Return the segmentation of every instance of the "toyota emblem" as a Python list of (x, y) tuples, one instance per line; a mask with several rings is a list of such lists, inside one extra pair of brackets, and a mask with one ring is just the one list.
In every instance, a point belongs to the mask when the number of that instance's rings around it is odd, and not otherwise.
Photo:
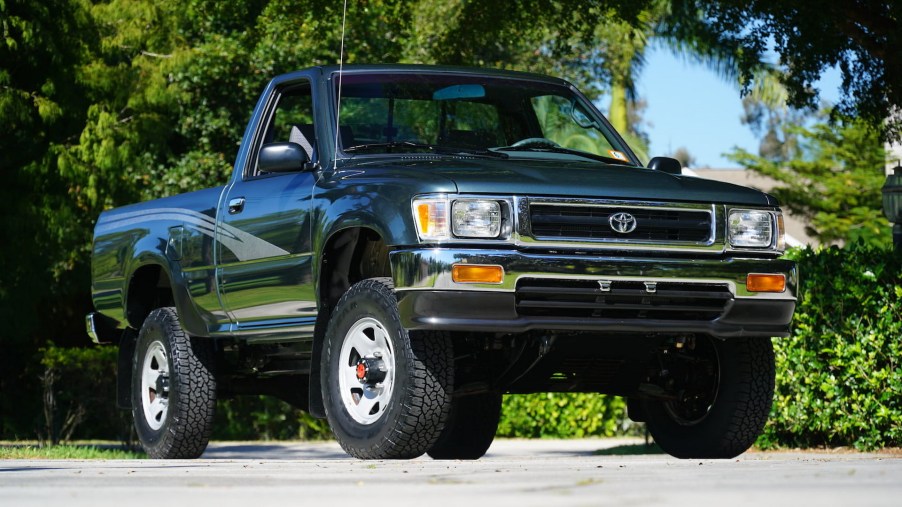
[(616, 233), (627, 234), (635, 230), (637, 226), (637, 222), (634, 216), (625, 212), (621, 212), (610, 215), (609, 219), (609, 225)]

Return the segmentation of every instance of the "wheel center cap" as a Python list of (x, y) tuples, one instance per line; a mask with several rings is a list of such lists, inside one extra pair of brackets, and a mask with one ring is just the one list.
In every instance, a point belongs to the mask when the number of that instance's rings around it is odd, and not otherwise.
[(357, 364), (355, 371), (357, 379), (362, 383), (372, 385), (382, 382), (386, 378), (387, 370), (385, 363), (382, 359), (374, 357), (366, 357), (360, 359)]
[(168, 377), (163, 375), (159, 375), (156, 380), (154, 387), (155, 390), (158, 395), (163, 395), (164, 393), (168, 393), (169, 389), (169, 381)]

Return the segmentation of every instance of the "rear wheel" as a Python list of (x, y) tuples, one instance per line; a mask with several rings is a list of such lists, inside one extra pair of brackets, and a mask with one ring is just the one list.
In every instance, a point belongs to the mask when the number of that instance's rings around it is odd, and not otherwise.
[(326, 416), (339, 443), (348, 454), (361, 459), (405, 459), (418, 457), (427, 451), (438, 438), (448, 416), (453, 382), (453, 361), (451, 340), (445, 333), (409, 333), (401, 324), (392, 283), (387, 277), (363, 280), (351, 287), (338, 302), (327, 329), (322, 358), (321, 379)]
[(175, 308), (168, 307), (153, 310), (145, 320), (137, 338), (132, 370), (132, 408), (134, 423), (139, 440), (150, 458), (197, 458), (204, 452), (209, 440), (214, 415), (216, 382), (212, 372), (213, 356), (212, 343), (208, 340), (189, 337), (181, 327)]
[(500, 419), (502, 402), (502, 396), (497, 393), (484, 393), (457, 398), (453, 400), (448, 420), (438, 440), (432, 448), (428, 451), (428, 455), (435, 459), (450, 459), (473, 460), (482, 457), (491, 445), (494, 439)]
[(676, 399), (663, 401), (648, 401), (643, 402), (649, 432), (664, 451), (678, 458), (732, 458), (746, 451), (755, 441), (761, 432), (769, 414), (773, 397), (775, 373), (773, 348), (769, 338), (734, 338), (721, 341), (708, 337), (699, 337), (692, 350), (679, 351), (666, 360), (664, 366), (673, 382)]

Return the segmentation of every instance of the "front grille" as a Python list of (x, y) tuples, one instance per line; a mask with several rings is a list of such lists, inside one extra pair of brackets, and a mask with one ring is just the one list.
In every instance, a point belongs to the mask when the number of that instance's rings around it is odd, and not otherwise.
[(654, 285), (654, 292), (650, 292), (645, 282), (616, 281), (605, 284), (608, 290), (603, 290), (600, 282), (590, 280), (530, 279), (521, 279), (516, 286), (516, 299), (517, 311), (520, 316), (570, 318), (601, 318), (626, 320), (651, 319), (694, 321), (711, 321), (722, 315), (727, 305), (733, 297), (727, 286), (714, 284), (661, 282)]
[[(712, 223), (712, 216), (709, 211), (688, 209), (684, 210), (625, 207), (591, 206), (562, 206), (550, 204), (532, 204), (530, 208), (530, 218), (533, 237), (539, 238), (567, 238), (576, 239), (607, 240), (697, 243), (707, 242), (711, 239)], [(611, 227), (610, 219), (612, 215), (625, 212), (635, 217), (636, 229), (628, 233), (617, 232)]]

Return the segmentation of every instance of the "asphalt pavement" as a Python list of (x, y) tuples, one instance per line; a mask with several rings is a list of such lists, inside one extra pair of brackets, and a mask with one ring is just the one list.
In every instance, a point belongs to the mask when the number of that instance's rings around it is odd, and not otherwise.
[(757, 506), (902, 506), (902, 455), (847, 452), (750, 452), (731, 460), (680, 460), (648, 450), (641, 441), (626, 439), (579, 440), (497, 440), (484, 458), (476, 461), (436, 461), (425, 457), (408, 461), (361, 461), (348, 458), (335, 443), (213, 443), (200, 460), (0, 460), (0, 506), (64, 506), (68, 507), (143, 506), (165, 507), (307, 505), (327, 507), (440, 506), (528, 506), (679, 505)]

